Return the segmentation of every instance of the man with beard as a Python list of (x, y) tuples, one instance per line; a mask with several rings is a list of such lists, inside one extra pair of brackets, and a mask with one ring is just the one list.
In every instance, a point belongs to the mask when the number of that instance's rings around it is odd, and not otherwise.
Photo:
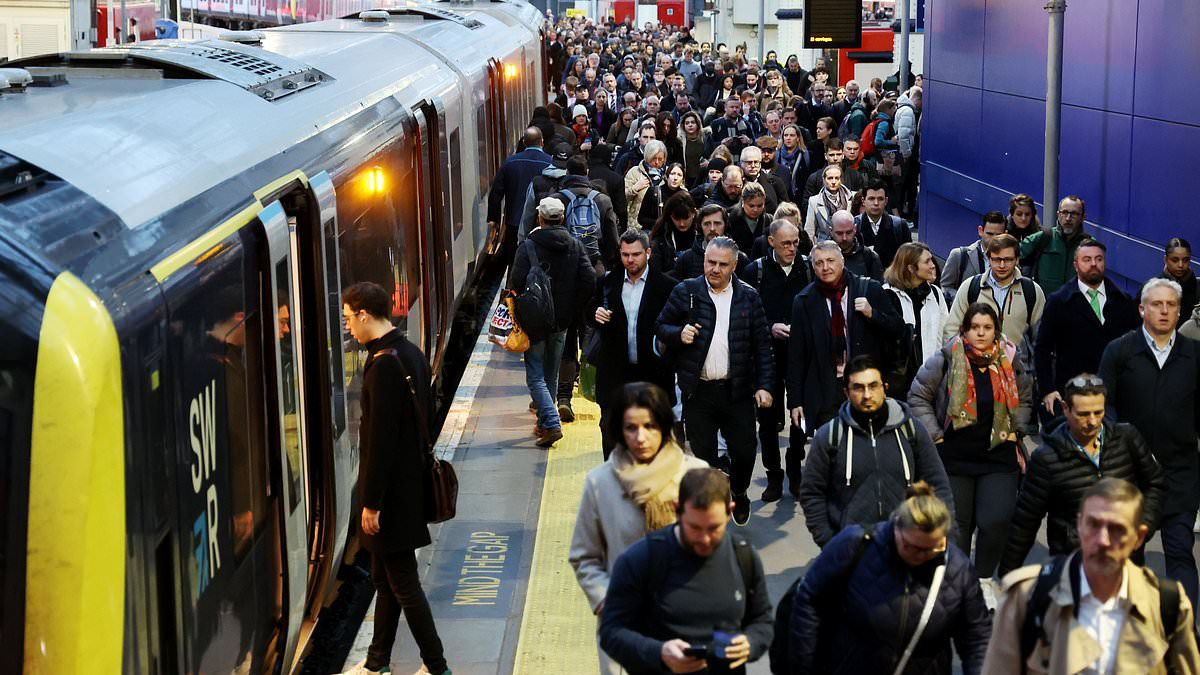
[(727, 210), (738, 204), (741, 198), (741, 194), (745, 181), (744, 172), (739, 166), (728, 166), (723, 170), (721, 180), (716, 186), (705, 204), (716, 204)]
[(753, 131), (750, 125), (742, 115), (742, 100), (736, 95), (727, 99), (724, 104), (724, 116), (713, 122), (711, 126), (711, 133), (705, 151), (706, 156), (711, 156), (717, 145), (725, 145), (736, 158), (743, 148), (752, 144)]
[[(699, 276), (704, 272), (704, 251), (709, 241), (717, 237), (726, 236), (727, 226), (727, 212), (717, 204), (706, 204), (700, 208), (696, 217), (699, 222), (699, 232), (700, 236), (696, 237), (692, 248), (679, 255), (672, 271), (672, 276), (681, 281)], [(739, 250), (736, 273), (740, 275), (750, 259)]]
[[(653, 532), (631, 546), (615, 563), (603, 608), (600, 629), (601, 648), (631, 673), (686, 672), (726, 673), (743, 671), (742, 666), (763, 656), (772, 639), (774, 625), (761, 562), (750, 543), (726, 528), (733, 506), (728, 479), (717, 469), (699, 468), (685, 472), (678, 489), (677, 523)], [(710, 660), (695, 654), (689, 649), (706, 646)], [(726, 631), (714, 633), (716, 626)]]
[(750, 145), (743, 149), (739, 158), (739, 165), (743, 171), (745, 184), (752, 182), (760, 184), (763, 188), (765, 196), (765, 208), (767, 212), (773, 213), (781, 200), (786, 198), (786, 192), (782, 196), (778, 191), (772, 176), (763, 170), (763, 151), (757, 145)]
[(841, 251), (844, 259), (846, 269), (859, 276), (870, 278), (882, 284), (884, 267), (878, 255), (859, 241), (854, 217), (849, 211), (836, 211), (831, 218), (832, 239), (837, 244)]

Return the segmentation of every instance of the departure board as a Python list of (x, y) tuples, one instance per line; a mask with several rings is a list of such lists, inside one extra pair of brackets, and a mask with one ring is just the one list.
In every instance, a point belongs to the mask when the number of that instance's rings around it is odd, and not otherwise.
[(861, 48), (862, 20), (862, 0), (806, 0), (804, 15), (804, 47), (811, 49), (838, 48)]

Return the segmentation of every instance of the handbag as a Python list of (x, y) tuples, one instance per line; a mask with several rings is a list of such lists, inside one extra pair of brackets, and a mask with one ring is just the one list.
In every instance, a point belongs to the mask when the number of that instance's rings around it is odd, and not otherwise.
[(522, 353), (528, 350), (530, 345), (529, 336), (520, 325), (516, 318), (515, 304), (516, 292), (508, 289), (503, 295), (493, 315), (489, 326), (490, 340), (508, 352)]
[(946, 565), (942, 564), (935, 569), (929, 592), (917, 626), (895, 670), (893, 675), (902, 675), (930, 619), (944, 576)]
[(389, 354), (395, 357), (404, 375), (417, 419), (417, 424), (426, 455), (426, 469), (427, 473), (425, 483), (424, 516), (427, 523), (440, 523), (454, 518), (456, 514), (456, 505), (459, 487), (456, 473), (450, 462), (438, 459), (434, 453), (434, 446), (430, 437), (424, 409), (420, 402), (412, 379), (395, 349), (388, 348), (375, 353), (376, 359), (382, 354)]

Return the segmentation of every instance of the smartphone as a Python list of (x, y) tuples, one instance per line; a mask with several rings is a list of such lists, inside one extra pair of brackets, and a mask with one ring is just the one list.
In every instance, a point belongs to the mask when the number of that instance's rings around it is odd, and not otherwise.
[(690, 645), (683, 650), (684, 656), (695, 658), (706, 658), (708, 654), (708, 647), (705, 645)]
[(713, 640), (712, 649), (714, 657), (719, 659), (726, 660), (725, 649), (733, 642), (734, 634), (722, 631), (716, 631), (713, 635)]

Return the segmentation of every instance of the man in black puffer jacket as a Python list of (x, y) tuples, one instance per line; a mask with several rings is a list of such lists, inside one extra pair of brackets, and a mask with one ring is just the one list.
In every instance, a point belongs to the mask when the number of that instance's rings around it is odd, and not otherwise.
[[(701, 276), (704, 272), (704, 255), (707, 244), (713, 239), (720, 236), (726, 236), (727, 222), (726, 211), (718, 205), (710, 204), (701, 207), (698, 213), (700, 230), (695, 238), (692, 248), (680, 254), (670, 274), (677, 279), (684, 280)], [(737, 258), (735, 273), (741, 276), (744, 268), (749, 261), (746, 254), (739, 250)]]
[(1044, 436), (1042, 443), (1031, 456), (1017, 502), (1007, 544), (997, 572), (998, 578), (1022, 566), (1035, 538), (1043, 517), (1048, 515), (1047, 542), (1051, 555), (1068, 554), (1080, 546), (1076, 523), (1083, 493), (1102, 477), (1121, 478), (1137, 486), (1144, 496), (1144, 523), (1154, 532), (1160, 520), (1167, 487), (1165, 473), (1134, 426), (1105, 418), (1106, 387), (1099, 377), (1084, 373), (1067, 381), (1063, 387), (1066, 422)]
[(714, 465), (717, 460), (717, 432), (725, 437), (732, 466), (731, 484), (734, 500), (733, 517), (737, 525), (745, 525), (750, 513), (748, 490), (755, 461), (755, 407), (770, 407), (775, 377), (770, 334), (759, 294), (749, 285), (733, 277), (738, 252), (736, 244), (726, 236), (710, 240), (705, 252), (705, 275), (683, 281), (675, 287), (657, 320), (656, 335), (666, 346), (668, 358), (674, 361), (683, 398), (683, 414), (691, 450), (698, 457)]

